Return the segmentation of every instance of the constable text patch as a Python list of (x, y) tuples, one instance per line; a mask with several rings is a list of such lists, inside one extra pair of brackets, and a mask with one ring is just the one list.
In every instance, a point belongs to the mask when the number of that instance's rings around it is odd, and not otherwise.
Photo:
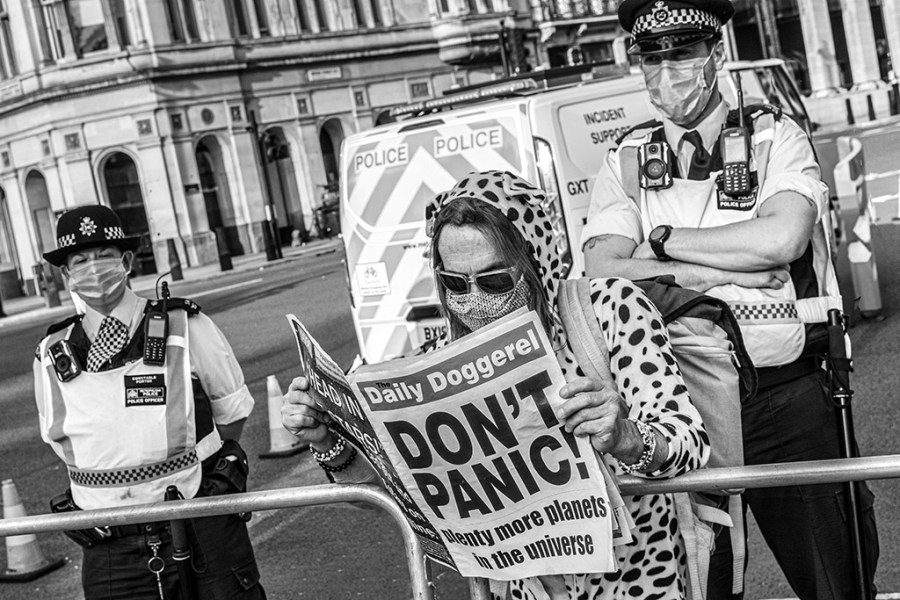
[(148, 375), (126, 375), (124, 379), (125, 383), (125, 407), (156, 405), (166, 405), (166, 392), (165, 379), (163, 374), (150, 374)]

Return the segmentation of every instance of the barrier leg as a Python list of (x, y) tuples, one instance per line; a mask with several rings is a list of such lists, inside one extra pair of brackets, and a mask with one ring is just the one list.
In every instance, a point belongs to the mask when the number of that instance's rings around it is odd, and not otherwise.
[(488, 580), (483, 578), (469, 578), (470, 600), (491, 600), (490, 588)]

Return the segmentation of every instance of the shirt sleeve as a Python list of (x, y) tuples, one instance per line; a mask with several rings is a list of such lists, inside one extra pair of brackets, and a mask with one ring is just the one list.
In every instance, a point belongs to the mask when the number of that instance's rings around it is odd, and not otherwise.
[(190, 358), (193, 373), (198, 377), (203, 388), (210, 400), (214, 423), (220, 425), (226, 425), (245, 418), (250, 414), (254, 405), (254, 400), (245, 383), (243, 373), (230, 345), (224, 335), (208, 316), (201, 313), (188, 318), (188, 329), (190, 342)]
[(612, 234), (624, 236), (639, 244), (644, 240), (639, 209), (626, 193), (619, 176), (619, 161), (617, 153), (611, 151), (607, 155), (597, 176), (592, 189), (586, 224), (582, 232), (581, 248), (592, 238), (602, 235)]
[(813, 203), (817, 211), (817, 221), (821, 219), (824, 211), (827, 210), (827, 188), (821, 180), (820, 171), (811, 142), (806, 134), (794, 121), (787, 116), (775, 121), (775, 126), (772, 132), (773, 138), (766, 167), (765, 180), (759, 194), (760, 206), (779, 192), (787, 191), (794, 192), (803, 196)]
[(47, 443), (50, 443), (46, 422), (47, 418), (45, 403), (43, 380), (43, 366), (41, 360), (36, 356), (33, 364), (34, 396), (38, 412), (39, 426), (41, 438)]
[(651, 426), (667, 440), (668, 455), (657, 471), (635, 474), (653, 478), (673, 477), (702, 467), (708, 462), (710, 449), (708, 436), (699, 413), (692, 402), (677, 365), (661, 315), (641, 289), (624, 279), (612, 278), (591, 280), (591, 294), (610, 353), (610, 370), (622, 397), (629, 408), (629, 417), (643, 422)]

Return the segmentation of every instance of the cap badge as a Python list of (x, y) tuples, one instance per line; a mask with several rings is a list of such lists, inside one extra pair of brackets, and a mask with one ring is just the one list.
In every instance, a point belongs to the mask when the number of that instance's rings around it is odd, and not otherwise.
[(91, 218), (86, 216), (81, 221), (79, 228), (81, 234), (86, 237), (93, 235), (97, 231), (97, 226)]
[(668, 6), (666, 4), (663, 0), (660, 0), (655, 3), (654, 8), (652, 15), (653, 20), (658, 24), (663, 23), (668, 20), (670, 15)]

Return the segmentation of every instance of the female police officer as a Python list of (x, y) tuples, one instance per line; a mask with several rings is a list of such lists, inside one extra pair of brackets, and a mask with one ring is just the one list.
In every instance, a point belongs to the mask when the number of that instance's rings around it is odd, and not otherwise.
[[(52, 326), (38, 348), (34, 365), (35, 390), (41, 434), (67, 467), (70, 484), (68, 498), (54, 502), (54, 510), (98, 509), (162, 501), (168, 487), (174, 485), (185, 498), (243, 490), (247, 476), (246, 457), (237, 442), (253, 402), (231, 348), (219, 329), (190, 301), (177, 299), (150, 302), (135, 295), (126, 284), (139, 238), (125, 237), (118, 217), (106, 206), (77, 207), (61, 216), (57, 225), (57, 249), (43, 256), (49, 263), (61, 267), (69, 287), (85, 302), (86, 312)], [(167, 523), (147, 523), (66, 532), (83, 546), (82, 582), (86, 599), (180, 599), (180, 585), (193, 586), (194, 595), (203, 599), (265, 599), (245, 523), (236, 514), (190, 520), (187, 530), (192, 552), (192, 582), (180, 581), (172, 556), (172, 539)]]

